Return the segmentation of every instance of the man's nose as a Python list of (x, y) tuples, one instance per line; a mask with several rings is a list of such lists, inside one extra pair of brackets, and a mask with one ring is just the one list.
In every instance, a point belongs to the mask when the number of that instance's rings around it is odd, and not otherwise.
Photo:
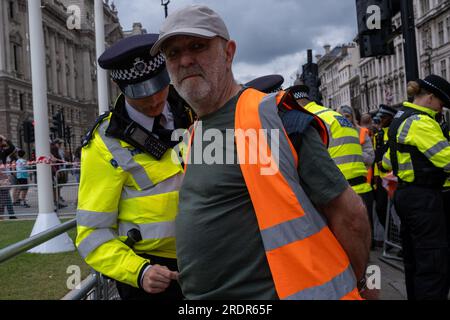
[(183, 50), (180, 54), (180, 65), (185, 67), (193, 65), (195, 61), (195, 59), (192, 53), (189, 52), (189, 50)]

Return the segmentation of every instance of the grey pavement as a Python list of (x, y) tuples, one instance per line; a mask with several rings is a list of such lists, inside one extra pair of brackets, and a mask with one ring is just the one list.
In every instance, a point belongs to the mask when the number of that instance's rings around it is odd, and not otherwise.
[(404, 278), (404, 274), (401, 270), (403, 266), (402, 262), (397, 260), (384, 258), (382, 252), (382, 248), (377, 248), (371, 251), (369, 265), (376, 265), (380, 267), (381, 271), (381, 281), (380, 300), (405, 300), (407, 299), (405, 283)]

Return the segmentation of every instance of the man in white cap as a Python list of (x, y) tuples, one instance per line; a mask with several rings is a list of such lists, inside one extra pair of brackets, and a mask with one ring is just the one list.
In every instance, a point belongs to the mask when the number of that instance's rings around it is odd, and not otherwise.
[[(188, 165), (180, 192), (179, 214), (176, 219), (177, 255), (180, 272), (179, 280), (184, 295), (189, 299), (360, 299), (357, 283), (359, 279), (363, 280), (370, 244), (369, 225), (363, 203), (350, 187), (329, 156), (325, 145), (328, 139), (324, 125), (318, 118), (301, 110), (284, 110), (284, 118), (291, 120), (287, 135), (280, 133), (278, 150), (267, 145), (270, 163), (279, 162), (274, 171), (264, 176), (264, 162), (258, 158), (254, 165), (247, 165), (245, 155), (252, 151), (251, 146), (237, 136), (237, 132), (272, 132), (285, 132), (278, 111), (277, 104), (300, 108), (290, 96), (284, 96), (283, 92), (267, 95), (252, 88), (243, 88), (234, 80), (232, 66), (237, 44), (231, 39), (224, 22), (216, 12), (202, 5), (191, 5), (168, 16), (161, 28), (159, 38), (151, 52), (155, 54), (160, 51), (164, 54), (171, 79), (178, 92), (193, 108), (201, 120), (203, 132), (217, 133), (235, 132), (236, 136), (217, 148), (217, 152), (227, 158), (207, 165), (205, 161)], [(207, 153), (206, 133), (204, 138), (194, 130), (192, 153)], [(290, 146), (288, 136), (299, 133), (302, 142), (296, 153)], [(231, 163), (230, 158), (240, 161)]]

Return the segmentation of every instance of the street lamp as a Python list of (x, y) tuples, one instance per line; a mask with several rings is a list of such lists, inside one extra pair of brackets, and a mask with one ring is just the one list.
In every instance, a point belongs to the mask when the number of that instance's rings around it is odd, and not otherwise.
[(369, 101), (368, 83), (368, 78), (370, 77), (366, 74), (365, 73), (363, 77), (365, 80), (365, 94), (366, 102), (367, 112), (370, 112)]
[(165, 16), (167, 19), (168, 13), (168, 6), (170, 2), (170, 0), (161, 0), (161, 6), (164, 6), (165, 12)]

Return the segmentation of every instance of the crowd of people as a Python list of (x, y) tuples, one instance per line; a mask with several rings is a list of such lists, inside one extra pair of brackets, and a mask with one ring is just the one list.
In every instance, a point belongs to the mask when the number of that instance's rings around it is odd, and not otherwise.
[[(1, 134), (0, 141), (0, 216), (4, 216), (5, 212), (9, 215), (9, 219), (17, 219), (15, 207), (21, 207), (27, 209), (31, 207), (27, 200), (27, 195), (31, 184), (37, 182), (36, 173), (35, 157), (34, 152), (28, 157), (25, 151), (15, 146), (12, 142)], [(61, 185), (67, 183), (69, 171), (73, 174), (78, 182), (79, 176), (80, 147), (76, 151), (73, 161), (71, 161), (69, 152), (64, 146), (62, 139), (55, 139), (50, 142), (50, 159), (53, 183), (58, 186), (58, 190), (54, 189), (54, 196), (55, 208), (61, 209), (67, 207), (66, 201), (61, 196)], [(72, 170), (63, 170), (70, 168)]]

